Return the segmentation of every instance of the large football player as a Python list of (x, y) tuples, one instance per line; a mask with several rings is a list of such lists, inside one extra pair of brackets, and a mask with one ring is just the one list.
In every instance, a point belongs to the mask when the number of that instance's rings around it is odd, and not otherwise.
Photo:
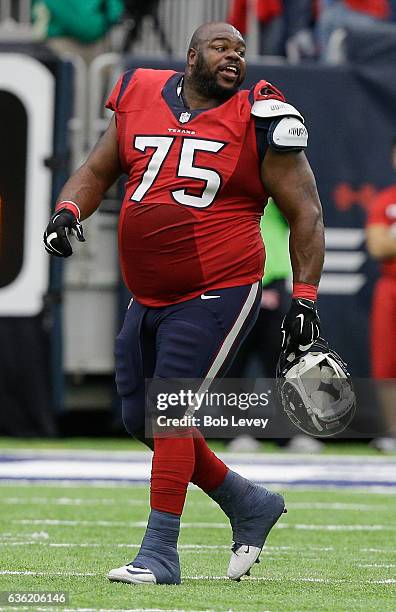
[(234, 542), (227, 576), (235, 580), (246, 574), (257, 559), (268, 534), (284, 510), (284, 498), (250, 482), (229, 469), (208, 447), (198, 430), (189, 429), (145, 438), (145, 379), (211, 379), (223, 375), (255, 320), (259, 309), (264, 255), (259, 223), (268, 195), (272, 195), (290, 225), (290, 248), (294, 279), (292, 306), (283, 326), (287, 341), (306, 348), (320, 335), (315, 296), (322, 268), (324, 246), (321, 208), (313, 175), (303, 151), (307, 143), (307, 130), (301, 115), (274, 86), (263, 80), (250, 90), (239, 90), (245, 76), (245, 43), (238, 30), (226, 23), (209, 23), (198, 28), (191, 40), (184, 75), (170, 70), (131, 70), (122, 75), (106, 103), (115, 113), (110, 125), (82, 167), (65, 184), (43, 239), (48, 252), (65, 258), (73, 252), (67, 235), (73, 231), (81, 242), (84, 238), (80, 222), (96, 211), (108, 187), (125, 171), (128, 178), (119, 223), (119, 252), (124, 280), (133, 296), (116, 343), (116, 377), (126, 430), (154, 448), (151, 479), (151, 512), (142, 545), (134, 561), (108, 573), (111, 580), (133, 583), (180, 583), (180, 569), (177, 546), (181, 516), (189, 482), (196, 484), (218, 503), (230, 520)]

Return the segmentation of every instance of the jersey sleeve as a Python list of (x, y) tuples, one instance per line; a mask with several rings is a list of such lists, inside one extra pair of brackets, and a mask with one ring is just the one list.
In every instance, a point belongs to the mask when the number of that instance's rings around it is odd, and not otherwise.
[(255, 124), (255, 129), (257, 148), (258, 155), (260, 163), (261, 164), (264, 158), (269, 145), (268, 140), (268, 134), (270, 126), (270, 122), (267, 120), (266, 124), (263, 119), (257, 118), (259, 119), (254, 118)]
[(117, 81), (107, 100), (105, 104), (105, 107), (111, 110), (116, 111), (117, 109), (117, 102), (122, 84), (123, 74)]
[(135, 72), (135, 68), (127, 71), (120, 76), (115, 85), (106, 102), (105, 107), (118, 113), (120, 102)]

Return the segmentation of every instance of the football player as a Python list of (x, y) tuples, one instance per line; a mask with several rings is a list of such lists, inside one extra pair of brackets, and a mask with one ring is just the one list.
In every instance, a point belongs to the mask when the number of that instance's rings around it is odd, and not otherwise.
[[(371, 316), (371, 367), (373, 379), (386, 381), (378, 386), (379, 393), (383, 414), (389, 437), (381, 437), (374, 440), (372, 444), (380, 450), (396, 452), (396, 385), (394, 381), (396, 377), (396, 353), (394, 349), (396, 334), (396, 184), (379, 192), (371, 203), (368, 215), (366, 232), (367, 236), (367, 245), (369, 253), (379, 261), (381, 275), (376, 284), (373, 297)], [(391, 160), (393, 169), (396, 170), (396, 141), (392, 141)]]
[(260, 218), (269, 195), (274, 197), (290, 226), (290, 248), (294, 279), (292, 305), (284, 323), (284, 336), (298, 347), (309, 347), (319, 334), (319, 321), (316, 306), (317, 287), (322, 270), (324, 246), (322, 212), (313, 174), (303, 152), (308, 140), (303, 118), (276, 87), (263, 80), (249, 91), (240, 89), (246, 73), (245, 43), (239, 32), (227, 23), (209, 23), (198, 27), (190, 42), (184, 74), (168, 70), (131, 69), (121, 76), (106, 104), (115, 113), (108, 128), (85, 162), (65, 184), (43, 239), (48, 252), (65, 258), (73, 253), (67, 234), (74, 232), (80, 241), (84, 240), (81, 222), (97, 209), (105, 192), (123, 171), (128, 177), (119, 223), (119, 254), (124, 280), (133, 297), (116, 343), (116, 380), (122, 404), (124, 424), (130, 433), (153, 447), (149, 522), (141, 547), (134, 561), (110, 572), (109, 579), (133, 583), (180, 583), (180, 569), (177, 546), (181, 516), (189, 482), (194, 483), (216, 501), (231, 521), (234, 544), (227, 576), (236, 580), (248, 572), (258, 557), (269, 532), (284, 510), (284, 500), (280, 495), (257, 486), (232, 471), (210, 450), (201, 434), (192, 428), (145, 437), (145, 379), (198, 378), (208, 380), (223, 375), (256, 319), (260, 304), (264, 252), (260, 231)]

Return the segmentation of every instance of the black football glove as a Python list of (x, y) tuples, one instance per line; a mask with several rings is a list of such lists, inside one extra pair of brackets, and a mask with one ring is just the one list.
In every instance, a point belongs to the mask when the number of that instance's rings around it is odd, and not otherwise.
[(74, 234), (78, 241), (85, 242), (82, 225), (73, 213), (67, 209), (61, 209), (53, 215), (44, 233), (43, 239), (46, 251), (51, 254), (60, 257), (67, 257), (71, 256), (73, 252), (69, 238), (69, 234)]
[(308, 299), (294, 298), (289, 311), (284, 318), (281, 326), (282, 336), (282, 348), (298, 349), (302, 351), (308, 350), (313, 343), (317, 340), (320, 335), (320, 321), (315, 302)]

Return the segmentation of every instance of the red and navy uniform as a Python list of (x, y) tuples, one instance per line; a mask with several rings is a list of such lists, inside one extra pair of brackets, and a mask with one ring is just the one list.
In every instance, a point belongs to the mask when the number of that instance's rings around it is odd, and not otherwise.
[(139, 439), (144, 438), (145, 424), (145, 392), (145, 379), (212, 379), (222, 377), (230, 367), (240, 346), (253, 327), (260, 309), (261, 295), (261, 283), (257, 282), (252, 285), (234, 287), (208, 292), (193, 299), (162, 308), (148, 308), (133, 300), (128, 308), (122, 328), (116, 339), (115, 347), (116, 377), (117, 389), (122, 401), (122, 415), (124, 424), (128, 432)]
[(195, 298), (207, 290), (252, 284), (262, 278), (264, 252), (259, 223), (267, 197), (260, 179), (260, 152), (257, 145), (255, 122), (250, 113), (253, 100), (269, 98), (284, 99), (281, 93), (272, 88), (269, 95), (259, 94), (268, 84), (263, 80), (251, 91), (241, 91), (219, 106), (208, 110), (191, 110), (186, 107), (179, 91), (182, 74), (171, 71), (138, 69), (124, 74), (117, 83), (106, 105), (116, 112), (120, 160), (128, 179), (119, 224), (119, 244), (121, 267), (126, 285), (137, 300), (145, 306), (160, 307)]
[[(374, 292), (371, 317), (371, 342), (372, 374), (374, 378), (396, 378), (396, 353), (395, 349), (396, 331), (396, 257), (392, 257), (382, 261), (380, 265), (381, 271), (381, 278), (377, 281)], [(367, 225), (384, 225), (396, 232), (396, 185), (384, 190), (376, 196), (370, 208)]]
[(128, 177), (119, 223), (119, 245), (121, 265), (125, 283), (133, 295), (122, 329), (116, 340), (116, 376), (118, 391), (122, 399), (123, 419), (128, 431), (140, 438), (143, 434), (145, 419), (145, 378), (213, 378), (223, 375), (231, 363), (240, 345), (254, 324), (260, 305), (264, 252), (259, 223), (267, 197), (260, 178), (260, 166), (267, 147), (268, 120), (255, 121), (250, 114), (254, 100), (272, 98), (284, 101), (283, 94), (264, 80), (250, 91), (241, 91), (219, 106), (208, 110), (191, 110), (186, 107), (181, 92), (183, 75), (175, 71), (139, 70), (126, 72), (118, 81), (106, 105), (115, 111), (121, 164)]

